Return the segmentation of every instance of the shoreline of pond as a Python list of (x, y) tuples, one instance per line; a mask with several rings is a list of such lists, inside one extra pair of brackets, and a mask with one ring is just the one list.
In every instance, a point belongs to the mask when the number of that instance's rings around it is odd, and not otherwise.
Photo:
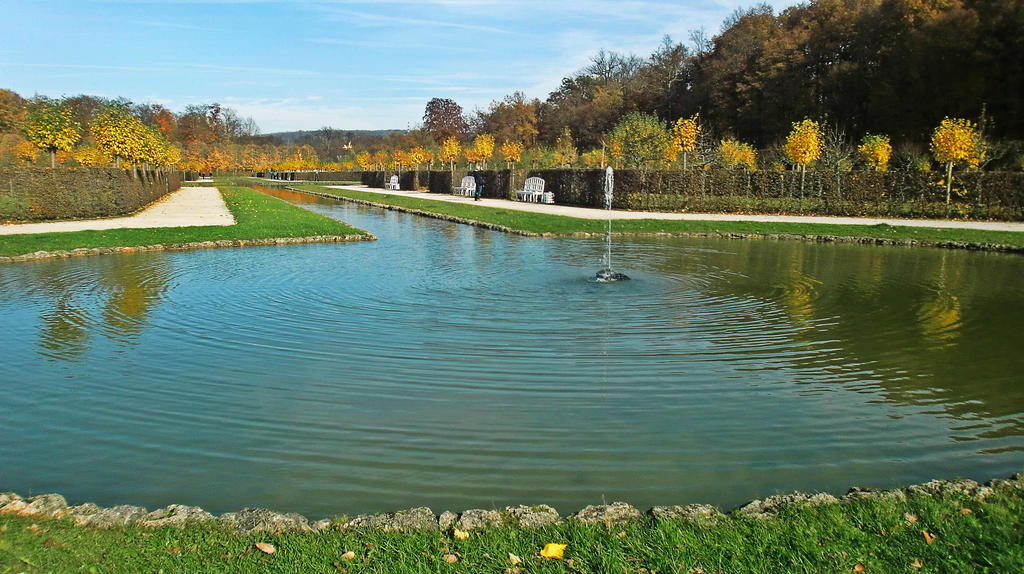
[(646, 521), (655, 523), (681, 520), (695, 522), (744, 518), (769, 519), (790, 508), (856, 503), (867, 500), (888, 500), (903, 504), (914, 497), (936, 497), (959, 496), (981, 503), (999, 488), (1024, 490), (1024, 471), (1005, 478), (994, 478), (982, 483), (968, 479), (938, 479), (894, 489), (851, 487), (842, 497), (824, 492), (811, 493), (796, 491), (755, 499), (724, 512), (714, 505), (695, 503), (684, 505), (654, 506), (644, 512), (625, 502), (588, 506), (564, 516), (547, 504), (508, 506), (502, 509), (469, 509), (461, 512), (445, 511), (438, 515), (426, 506), (389, 512), (361, 515), (349, 519), (346, 514), (314, 521), (298, 513), (249, 507), (236, 511), (214, 515), (197, 506), (174, 504), (151, 511), (142, 506), (122, 505), (103, 507), (91, 502), (70, 506), (62, 495), (53, 493), (24, 497), (12, 492), (0, 492), (0, 514), (42, 519), (69, 520), (77, 527), (103, 529), (136, 527), (141, 528), (185, 527), (207, 525), (233, 530), (240, 534), (259, 532), (317, 532), (332, 529), (412, 532), (419, 531), (468, 531), (505, 527), (532, 529), (571, 523), (606, 525)]
[(67, 250), (42, 251), (10, 256), (0, 256), (0, 264), (50, 259), (63, 259), (88, 256), (118, 254), (128, 254), (141, 252), (193, 250), (219, 248), (264, 247), (286, 245), (341, 243), (378, 240), (372, 233), (358, 234), (320, 236), (214, 240), (206, 241), (114, 247), (86, 247)]
[[(969, 241), (913, 239), (909, 238), (891, 238), (871, 236), (854, 236), (827, 234), (771, 233), (755, 233), (724, 231), (709, 232), (705, 231), (679, 232), (644, 232), (620, 231), (610, 233), (614, 237), (626, 238), (633, 237), (662, 237), (764, 240), (786, 241), (791, 240), (820, 243), (838, 243), (903, 247), (924, 247), (978, 251), (1024, 254), (1024, 245)], [(480, 220), (433, 211), (402, 206), (290, 186), (281, 186), (291, 191), (415, 215), (529, 237), (559, 237), (582, 238), (605, 237), (603, 232), (576, 231), (568, 233), (534, 232)]]

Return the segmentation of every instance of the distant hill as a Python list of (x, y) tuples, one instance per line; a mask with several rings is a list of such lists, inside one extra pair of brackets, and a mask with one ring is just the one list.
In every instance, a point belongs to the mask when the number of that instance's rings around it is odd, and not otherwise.
[[(346, 138), (371, 137), (383, 137), (392, 133), (406, 131), (395, 129), (373, 130), (354, 130), (334, 129), (334, 133)], [(317, 137), (319, 130), (299, 130), (301, 131), (279, 132), (264, 135), (277, 138), (284, 143), (292, 144), (304, 139)]]

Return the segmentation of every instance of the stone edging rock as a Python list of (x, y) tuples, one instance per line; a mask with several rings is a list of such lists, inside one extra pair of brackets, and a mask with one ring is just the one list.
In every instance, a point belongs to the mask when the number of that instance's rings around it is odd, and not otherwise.
[(44, 251), (12, 256), (0, 256), (0, 264), (55, 258), (65, 258), (86, 256), (155, 251), (260, 246), (367, 241), (373, 241), (377, 239), (371, 232), (364, 235), (353, 234), (341, 236), (320, 236), (248, 239), (216, 240), (212, 241), (158, 244), (142, 246), (110, 247), (78, 248), (70, 250)]
[(358, 516), (348, 520), (321, 520), (313, 522), (297, 513), (282, 513), (260, 508), (248, 508), (215, 516), (198, 507), (171, 505), (151, 512), (140, 506), (122, 505), (104, 508), (92, 503), (70, 506), (60, 494), (46, 494), (24, 498), (12, 492), (0, 493), (0, 514), (57, 519), (71, 519), (76, 526), (103, 529), (133, 527), (151, 528), (170, 527), (180, 528), (197, 524), (214, 523), (242, 534), (254, 532), (309, 531), (361, 529), (384, 531), (449, 531), (455, 528), (465, 531), (507, 526), (530, 529), (573, 521), (586, 524), (614, 524), (641, 520), (647, 517), (655, 522), (681, 520), (700, 521), (742, 517), (770, 520), (786, 507), (797, 506), (835, 504), (871, 498), (907, 499), (956, 493), (981, 501), (997, 488), (1010, 488), (1024, 491), (1024, 472), (1007, 479), (994, 479), (983, 484), (967, 479), (935, 480), (901, 489), (883, 490), (852, 488), (842, 498), (825, 493), (795, 493), (775, 495), (749, 502), (723, 514), (717, 507), (701, 504), (678, 506), (656, 506), (644, 513), (624, 502), (588, 506), (563, 518), (548, 505), (506, 507), (502, 510), (471, 509), (458, 513), (447, 511), (438, 516), (430, 508), (422, 507), (388, 513)]
[[(1024, 246), (973, 242), (920, 240), (912, 239), (896, 239), (869, 237), (856, 237), (820, 234), (816, 235), (800, 234), (759, 234), (723, 232), (682, 232), (678, 233), (660, 232), (612, 232), (614, 237), (665, 237), (788, 240), (795, 240), (824, 243), (845, 243), (875, 245), (913, 247), (929, 247), (978, 251), (988, 251), (1024, 254)], [(532, 237), (556, 237), (561, 236), (589, 238), (594, 237), (604, 237), (605, 233), (575, 232), (567, 235), (547, 233), (536, 233), (508, 228), (504, 226), (415, 209), (291, 187), (285, 187), (289, 190), (401, 212), (424, 216), (509, 233)]]

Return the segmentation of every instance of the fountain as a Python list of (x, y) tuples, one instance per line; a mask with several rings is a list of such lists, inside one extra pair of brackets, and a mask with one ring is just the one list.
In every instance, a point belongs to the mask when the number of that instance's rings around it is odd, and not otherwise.
[(613, 282), (631, 279), (624, 274), (613, 271), (611, 264), (611, 223), (612, 219), (610, 213), (612, 205), (614, 178), (613, 168), (609, 165), (606, 169), (605, 182), (605, 208), (609, 211), (608, 225), (606, 236), (606, 252), (604, 256), (604, 268), (597, 272), (595, 279), (599, 282)]

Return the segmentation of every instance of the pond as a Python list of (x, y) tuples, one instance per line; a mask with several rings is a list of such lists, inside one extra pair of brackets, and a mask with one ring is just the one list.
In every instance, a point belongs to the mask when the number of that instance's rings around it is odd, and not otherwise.
[(436, 511), (547, 503), (565, 514), (590, 504), (623, 500), (642, 508), (662, 504), (713, 503), (727, 509), (756, 497), (797, 489), (841, 492), (851, 486), (893, 487), (940, 477), (993, 478), (1024, 469), (1024, 257), (994, 253), (773, 241), (661, 238), (616, 240), (614, 262), (634, 280), (610, 285), (592, 282), (604, 251), (604, 240), (528, 238), (286, 192), (273, 193), (377, 234), (379, 242), (133, 254), (0, 265), (0, 429), (0, 490), (62, 493), (73, 503), (201, 506), (217, 514), (253, 505), (303, 513), (311, 518), (429, 506)]

